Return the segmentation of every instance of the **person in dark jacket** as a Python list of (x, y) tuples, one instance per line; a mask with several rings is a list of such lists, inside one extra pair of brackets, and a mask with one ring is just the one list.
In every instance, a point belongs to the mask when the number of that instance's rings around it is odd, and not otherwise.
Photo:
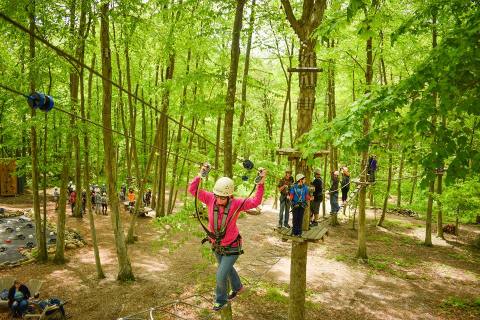
[(28, 300), (31, 295), (29, 289), (23, 284), (19, 281), (15, 279), (13, 286), (9, 289), (8, 296), (8, 306), (12, 311), (14, 317), (22, 317), (26, 312), (28, 308)]
[(372, 183), (376, 182), (375, 181), (375, 173), (377, 170), (377, 164), (376, 155), (373, 155), (369, 157), (368, 162), (368, 166), (367, 170), (368, 176), (368, 181)]
[(339, 184), (339, 173), (338, 171), (334, 171), (331, 176), (330, 198), (331, 213), (329, 214), (337, 214), (340, 208), (338, 204)]
[(342, 205), (343, 207), (346, 203), (347, 197), (348, 197), (348, 193), (350, 189), (350, 174), (348, 168), (349, 167), (344, 166), (342, 169), (341, 192), (342, 190)]
[(313, 193), (313, 198), (311, 202), (310, 209), (311, 212), (310, 217), (310, 221), (312, 225), (317, 225), (318, 223), (320, 205), (323, 200), (323, 182), (321, 178), (321, 171), (320, 169), (316, 169), (314, 173), (314, 179), (311, 183), (311, 184), (315, 189)]

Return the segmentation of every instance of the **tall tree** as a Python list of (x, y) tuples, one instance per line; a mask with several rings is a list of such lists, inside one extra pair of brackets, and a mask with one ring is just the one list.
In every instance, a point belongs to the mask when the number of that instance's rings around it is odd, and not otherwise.
[[(286, 14), (287, 19), (300, 41), (299, 60), (299, 68), (313, 68), (313, 72), (300, 72), (299, 77), (299, 96), (297, 102), (297, 121), (296, 140), (300, 139), (305, 133), (309, 132), (312, 126), (312, 121), (313, 111), (315, 104), (315, 96), (317, 80), (317, 75), (316, 71), (317, 63), (315, 48), (317, 38), (314, 33), (320, 24), (323, 18), (326, 5), (326, 0), (304, 0), (302, 14), (300, 19), (296, 18), (289, 0), (282, 0), (281, 2)], [(292, 259), (290, 275), (290, 299), (288, 315), (289, 319), (304, 319), (305, 307), (306, 273), (306, 267), (308, 242), (292, 242), (292, 246), (291, 255)], [(303, 172), (308, 178), (310, 175), (309, 168), (305, 166), (305, 162), (302, 161), (297, 165), (296, 172)], [(306, 217), (307, 222), (305, 227), (305, 218), (304, 221), (304, 228), (308, 226), (308, 217)]]
[[(32, 186), (35, 222), (37, 247), (38, 247), (38, 254), (37, 259), (43, 262), (47, 261), (48, 257), (46, 243), (46, 235), (42, 226), (42, 221), (40, 213), (40, 206), (39, 189), (38, 185), (39, 181), (38, 155), (37, 144), (37, 131), (35, 122), (33, 122), (31, 126), (31, 146), (32, 168)], [(29, 42), (30, 62), (29, 60), (30, 68), (29, 76), (30, 80), (30, 91), (35, 93), (36, 85), (35, 81), (37, 74), (37, 70), (35, 60), (35, 38), (34, 36), (36, 28), (35, 15), (35, 0), (31, 4), (29, 14), (29, 24), (30, 35)], [(32, 120), (36, 118), (36, 112), (35, 108), (32, 108), (31, 113)]]
[(234, 107), (235, 103), (237, 77), (240, 52), (240, 34), (242, 27), (243, 12), (246, 0), (237, 0), (234, 23), (232, 32), (231, 55), (227, 90), (226, 99), (226, 104), (224, 124), (224, 176), (233, 177), (233, 161), (234, 163), (232, 146), (233, 132)]
[[(238, 129), (238, 143), (233, 146), (233, 162), (237, 157), (238, 149), (245, 144), (244, 141), (244, 137), (245, 127), (244, 127), (246, 111), (247, 103), (247, 91), (248, 77), (250, 65), (250, 59), (252, 43), (254, 22), (255, 22), (255, 8), (256, 0), (252, 0), (251, 5), (251, 9), (249, 21), (249, 26), (248, 30), (247, 43), (245, 55), (245, 60), (243, 73), (241, 95), (241, 110)], [(246, 157), (246, 155), (243, 156)]]
[(112, 90), (111, 80), (112, 76), (111, 55), (109, 33), (109, 3), (107, 2), (101, 5), (101, 29), (100, 36), (102, 64), (103, 104), (102, 114), (105, 161), (105, 168), (108, 184), (109, 202), (111, 210), (111, 217), (115, 240), (119, 269), (117, 279), (121, 281), (135, 280), (132, 270), (125, 240), (122, 221), (120, 218), (120, 213), (118, 199), (116, 196), (116, 168), (115, 155), (113, 145), (111, 114)]

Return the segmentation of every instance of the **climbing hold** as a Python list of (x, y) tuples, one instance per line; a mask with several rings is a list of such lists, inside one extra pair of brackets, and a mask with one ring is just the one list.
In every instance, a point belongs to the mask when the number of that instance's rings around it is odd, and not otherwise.
[(247, 175), (243, 175), (242, 177), (242, 181), (248, 181), (249, 177)]
[(34, 109), (38, 108), (43, 111), (46, 112), (50, 111), (54, 106), (54, 102), (53, 97), (38, 92), (34, 92), (29, 96), (27, 101), (28, 101), (29, 106)]

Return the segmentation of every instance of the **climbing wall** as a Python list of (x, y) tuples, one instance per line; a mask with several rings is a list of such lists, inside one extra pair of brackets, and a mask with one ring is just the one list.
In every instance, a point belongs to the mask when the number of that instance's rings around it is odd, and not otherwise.
[(0, 159), (0, 196), (15, 196), (17, 193), (17, 177), (15, 176), (16, 168), (16, 164), (15, 160), (7, 159)]

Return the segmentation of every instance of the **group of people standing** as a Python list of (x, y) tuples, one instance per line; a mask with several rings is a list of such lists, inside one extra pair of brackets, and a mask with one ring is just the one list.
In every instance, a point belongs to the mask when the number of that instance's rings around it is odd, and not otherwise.
[[(108, 201), (106, 191), (106, 186), (104, 183), (101, 187), (96, 185), (90, 185), (90, 193), (92, 208), (98, 214), (107, 215)], [(72, 215), (74, 214), (75, 208), (78, 202), (76, 188), (72, 181), (70, 181), (67, 186), (67, 199), (69, 204), (71, 208)], [(84, 189), (81, 194), (81, 214), (83, 215), (85, 212), (87, 196), (86, 190)], [(59, 209), (59, 201), (60, 193), (58, 188), (54, 187), (53, 195), (53, 199), (55, 204), (55, 210)]]
[[(305, 182), (305, 175), (300, 173), (295, 176), (295, 181), (293, 178), (291, 169), (285, 169), (285, 175), (278, 183), (277, 187), (280, 194), (280, 206), (278, 227), (291, 228), (289, 224), (289, 216), (291, 211), (293, 215), (292, 220), (292, 236), (301, 236), (302, 232), (302, 223), (305, 209), (308, 207), (308, 202), (310, 202), (310, 224), (314, 226), (318, 224), (320, 205), (323, 200), (323, 194), (324, 183), (321, 177), (321, 172), (319, 168), (314, 171), (314, 178), (311, 183), (310, 188)], [(339, 180), (339, 171), (332, 172), (331, 177), (331, 182), (329, 190), (331, 210), (330, 214), (337, 214), (340, 209), (338, 202), (339, 191), (341, 190), (342, 194), (342, 205), (346, 204), (350, 187), (350, 174), (347, 167), (342, 167), (341, 171), (343, 180)]]

